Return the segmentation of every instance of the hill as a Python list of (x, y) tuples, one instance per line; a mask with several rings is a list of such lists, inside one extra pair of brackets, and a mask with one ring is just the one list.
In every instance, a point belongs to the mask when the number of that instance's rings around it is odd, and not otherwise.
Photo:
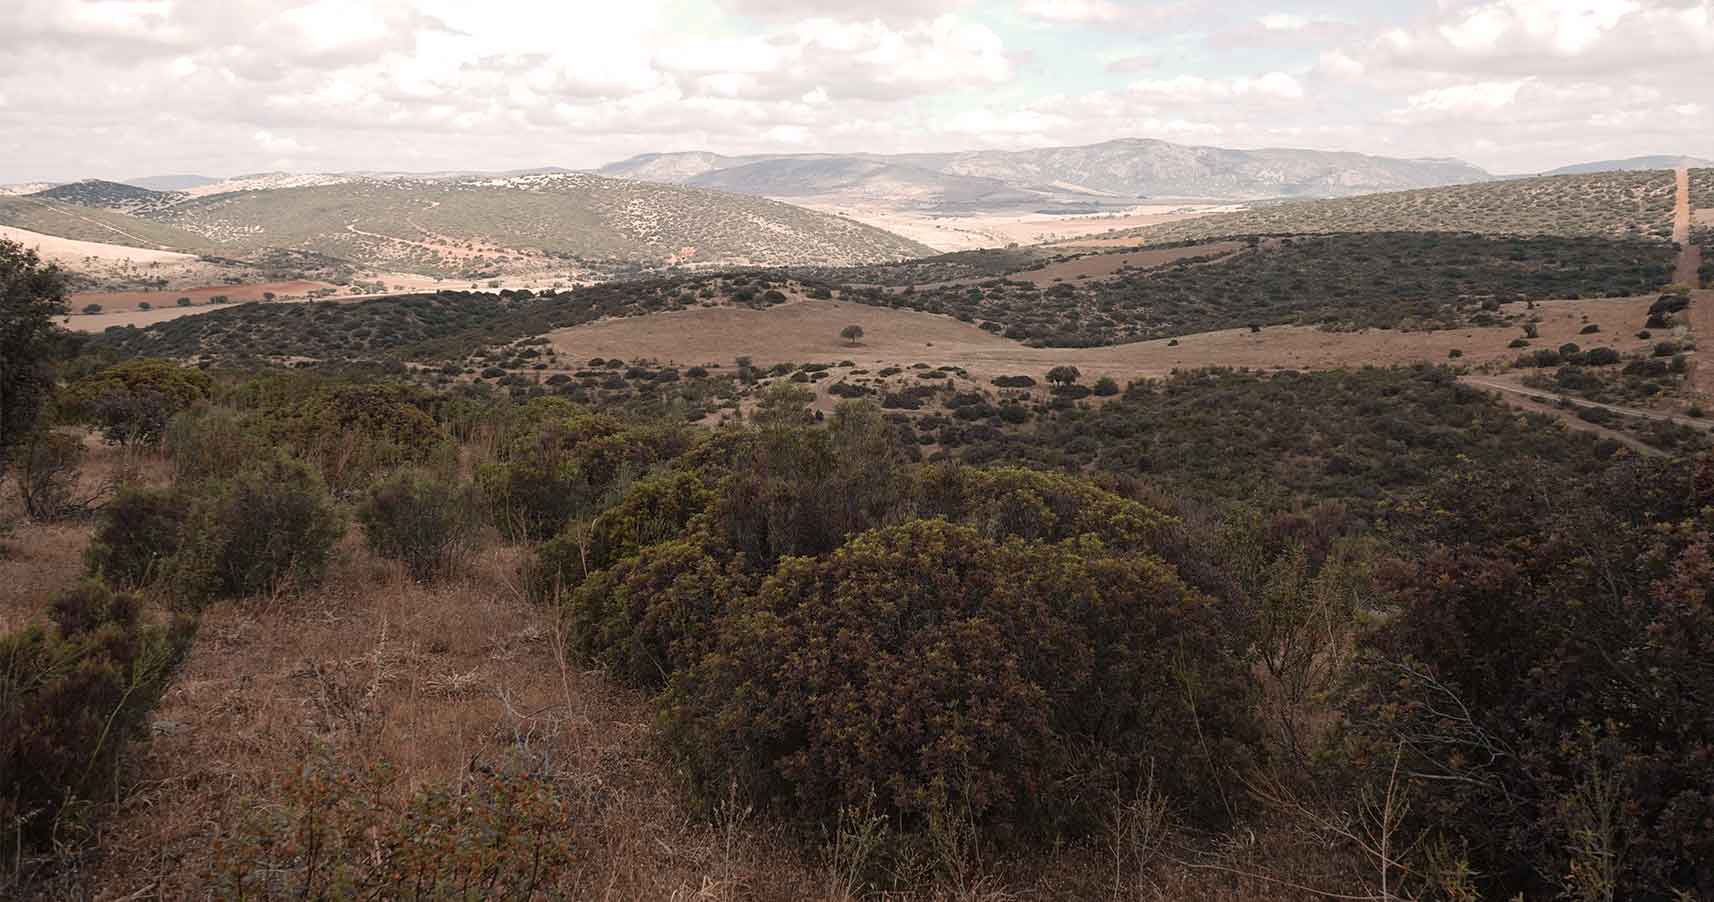
[(1620, 159), (1590, 162), (1565, 166), (1543, 173), (1548, 176), (1617, 171), (1637, 171), (1714, 166), (1714, 161), (1696, 157), (1672, 155), (1652, 155)]
[[(774, 196), (840, 195), (850, 189), (850, 173), (887, 176), (866, 186), (869, 198), (886, 197), (901, 205), (959, 205), (978, 186), (990, 189), (980, 200), (1029, 204), (1102, 199), (1131, 201), (1144, 197), (1231, 199), (1333, 196), (1481, 181), (1491, 178), (1485, 171), (1457, 160), (1406, 160), (1349, 153), (1288, 149), (1241, 150), (1176, 144), (1152, 139), (1125, 139), (1090, 145), (1023, 150), (891, 155), (784, 155), (727, 157), (704, 152), (646, 154), (602, 167), (601, 174), (661, 182), (711, 185)], [(720, 175), (731, 170), (744, 170), (739, 177)], [(889, 193), (888, 179), (903, 183)]]
[(380, 269), (475, 278), (506, 272), (565, 268), (565, 261), (616, 261), (646, 265), (767, 265), (802, 262), (837, 265), (895, 261), (926, 255), (931, 249), (887, 232), (841, 218), (740, 194), (602, 178), (582, 173), (542, 172), (515, 176), (386, 177), (256, 174), (184, 191), (165, 192), (99, 180), (79, 181), (0, 203), (0, 224), (68, 238), (247, 258), (272, 248), (310, 252)]
[(200, 236), (174, 227), (114, 210), (82, 206), (45, 199), (40, 193), (26, 196), (0, 196), (0, 224), (61, 238), (159, 250), (163, 249), (191, 253), (206, 253), (214, 250), (214, 245)]
[(1653, 170), (1640, 172), (1611, 172), (1519, 179), (1340, 198), (1263, 205), (1244, 210), (1114, 233), (1114, 237), (1142, 239), (1150, 243), (1194, 240), (1244, 234), (1291, 234), (1375, 231), (1437, 231), (1511, 235), (1541, 235), (1666, 240), (1671, 234), (1675, 186), (1671, 171)]

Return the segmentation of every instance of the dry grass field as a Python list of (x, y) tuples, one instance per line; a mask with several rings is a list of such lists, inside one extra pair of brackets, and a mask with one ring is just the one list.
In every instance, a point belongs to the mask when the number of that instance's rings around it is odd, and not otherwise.
[[(851, 360), (857, 369), (924, 364), (962, 367), (981, 383), (996, 375), (1027, 374), (1040, 378), (1055, 365), (1072, 364), (1090, 377), (1106, 374), (1120, 380), (1162, 376), (1174, 370), (1218, 366), (1306, 370), (1418, 362), (1447, 362), (1452, 350), (1462, 351), (1460, 362), (1474, 366), (1511, 362), (1520, 352), (1507, 346), (1522, 333), (1515, 327), (1466, 328), (1433, 332), (1378, 330), (1335, 332), (1298, 326), (1222, 330), (1178, 338), (1093, 348), (1032, 348), (946, 316), (850, 303), (801, 299), (765, 310), (721, 306), (606, 320), (551, 333), (555, 350), (574, 359), (593, 357), (648, 358), (687, 366), (731, 362), (736, 356), (751, 356), (759, 363)], [(1598, 343), (1580, 331), (1591, 322), (1603, 328), (1597, 342), (1627, 353), (1646, 348), (1650, 342), (1633, 336), (1653, 298), (1636, 298), (1538, 302), (1532, 312), (1540, 317), (1535, 347), (1555, 347), (1566, 342)], [(862, 343), (852, 346), (838, 335), (850, 323), (864, 329)], [(1509, 305), (1505, 312), (1521, 313), (1524, 305)]]

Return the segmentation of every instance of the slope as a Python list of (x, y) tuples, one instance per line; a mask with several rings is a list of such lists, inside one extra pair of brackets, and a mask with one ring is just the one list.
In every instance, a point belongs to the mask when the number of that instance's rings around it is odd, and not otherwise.
[(793, 261), (863, 262), (907, 259), (930, 252), (925, 247), (886, 232), (843, 219), (749, 196), (572, 174), (543, 174), (506, 178), (356, 180), (346, 184), (231, 193), (187, 200), (156, 214), (160, 219), (199, 234), (223, 247), (246, 250), (272, 246), (313, 251), (367, 265), (439, 274), (493, 271), (523, 262), (518, 257), (623, 261), (650, 264), (772, 264)]
[(202, 236), (167, 225), (116, 211), (43, 200), (38, 196), (0, 196), (0, 224), (61, 238), (152, 249), (161, 249), (192, 253), (206, 253), (214, 250), (214, 245)]
[(1669, 170), (1613, 172), (1520, 179), (1322, 200), (1281, 203), (1122, 232), (1114, 236), (1154, 242), (1182, 241), (1241, 234), (1290, 234), (1371, 231), (1447, 231), (1515, 235), (1545, 235), (1662, 240), (1670, 239), (1674, 198), (1674, 176)]

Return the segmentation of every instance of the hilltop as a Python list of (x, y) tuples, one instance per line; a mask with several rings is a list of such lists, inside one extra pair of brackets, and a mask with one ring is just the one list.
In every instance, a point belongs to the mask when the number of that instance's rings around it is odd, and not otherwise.
[(1677, 155), (1650, 155), (1628, 158), (1581, 163), (1561, 167), (1542, 173), (1549, 176), (1617, 171), (1639, 171), (1714, 166), (1714, 161), (1697, 157)]

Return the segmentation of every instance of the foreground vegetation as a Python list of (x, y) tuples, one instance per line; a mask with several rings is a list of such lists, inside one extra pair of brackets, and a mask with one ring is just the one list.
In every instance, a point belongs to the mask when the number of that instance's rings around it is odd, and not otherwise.
[[(7, 491), (36, 500), (32, 521), (91, 519), (82, 576), (34, 600), (30, 623), (0, 640), (0, 812), (11, 890), (70, 897), (101, 893), (102, 855), (139, 857), (103, 840), (164, 830), (173, 797), (137, 806), (140, 739), (176, 740), (157, 712), (182, 667), (240, 667), (259, 618), (298, 617), (296, 628), (364, 621), (379, 571), (405, 605), (450, 605), (420, 649), (388, 644), (388, 615), (372, 652), (285, 664), (316, 696), (288, 720), (288, 765), (242, 783), (246, 797), (176, 827), (170, 879), (180, 893), (236, 897), (672, 895), (696, 884), (632, 883), (646, 872), (684, 877), (685, 860), (661, 839), (705, 824), (705, 895), (766, 897), (1075, 898), (1692, 898), (1711, 894), (1707, 738), (1714, 733), (1713, 458), (1646, 458), (1543, 418), (1521, 417), (1437, 367), (1275, 375), (1209, 370), (1131, 386), (1096, 408), (1069, 367), (1042, 404), (990, 397), (924, 365), (926, 397), (952, 393), (951, 414), (910, 417), (904, 393), (813, 412), (804, 388), (826, 365), (683, 376), (705, 386), (774, 379), (740, 423), (708, 430), (636, 401), (663, 370), (599, 361), (563, 383), (436, 381), (441, 372), (196, 369), (69, 346), (52, 330), (56, 275), (5, 247)], [(458, 649), (554, 688), (528, 701), (500, 686), (474, 746), (456, 743), (452, 771), (396, 773), (438, 722), (470, 716), (475, 678), (439, 663)], [(452, 298), (375, 308), (417, 317), (409, 349), (509, 340), (508, 360), (530, 360), (512, 321), (453, 322)], [(605, 697), (628, 698), (641, 751), (617, 765), (577, 755), (604, 740), (567, 730)], [(429, 672), (399, 705), (441, 705), (388, 747), (367, 724), (405, 670)], [(78, 470), (93, 443), (138, 461), (89, 498)], [(503, 587), (539, 626), (502, 632), (482, 597)], [(654, 822), (626, 828), (615, 810), (642, 797)], [(229, 671), (224, 715), (243, 710), (242, 680)], [(698, 293), (677, 285), (648, 296), (694, 304)]]

